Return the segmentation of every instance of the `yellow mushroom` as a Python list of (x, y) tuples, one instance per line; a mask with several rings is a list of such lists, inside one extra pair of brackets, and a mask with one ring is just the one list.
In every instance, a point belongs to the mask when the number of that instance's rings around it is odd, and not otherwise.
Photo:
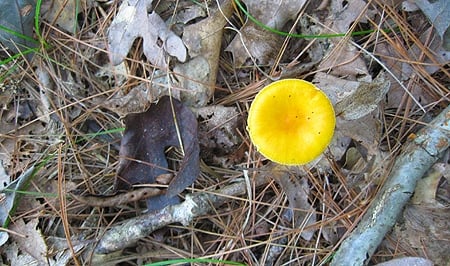
[(332, 104), (326, 95), (311, 83), (303, 80), (295, 79), (284, 79), (272, 83), (261, 90), (256, 96), (249, 110), (248, 123), (248, 130), (252, 141), (259, 152), (267, 158), (280, 164), (289, 165), (300, 165), (310, 162), (319, 156), (329, 144), (333, 136), (335, 125), (335, 116)]

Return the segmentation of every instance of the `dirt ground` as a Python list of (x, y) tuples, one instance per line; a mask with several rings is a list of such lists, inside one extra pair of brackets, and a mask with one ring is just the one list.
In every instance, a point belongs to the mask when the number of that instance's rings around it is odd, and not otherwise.
[[(449, 106), (449, 52), (448, 22), (442, 22), (450, 10), (443, 1), (435, 1), (425, 9), (422, 1), (416, 5), (409, 1), (340, 1), (234, 1), (172, 1), (38, 0), (37, 30), (33, 20), (33, 54), (15, 56), (14, 46), (2, 45), (0, 51), (0, 178), (2, 182), (0, 218), (4, 226), (0, 232), (2, 263), (8, 265), (167, 265), (154, 263), (170, 260), (167, 264), (191, 265), (329, 265), (344, 241), (366, 216), (375, 216), (384, 208), (382, 187), (397, 169), (396, 163), (424, 130), (444, 128), (449, 118), (437, 126), (432, 121)], [(286, 166), (272, 162), (260, 153), (250, 137), (247, 125), (248, 112), (255, 97), (266, 85), (288, 78), (302, 79), (314, 84), (326, 94), (334, 107), (336, 125), (332, 141), (319, 157), (303, 165)], [(393, 213), (395, 225), (388, 229), (365, 262), (372, 265), (400, 258), (400, 264), (449, 265), (450, 233), (449, 132), (446, 128), (440, 152), (426, 169), (417, 161), (423, 173), (416, 177), (407, 170), (406, 176), (418, 181), (416, 189), (407, 195), (407, 204), (398, 215)], [(369, 208), (378, 196), (382, 203), (375, 213)], [(269, 114), (275, 112), (282, 118), (285, 111), (281, 105), (279, 110), (263, 110)], [(271, 143), (281, 143), (277, 134)]]

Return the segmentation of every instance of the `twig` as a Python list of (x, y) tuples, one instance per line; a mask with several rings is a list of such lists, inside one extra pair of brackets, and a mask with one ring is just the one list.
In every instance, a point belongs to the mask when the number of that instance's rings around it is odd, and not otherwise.
[[(140, 239), (147, 236), (152, 232), (169, 224), (178, 222), (187, 225), (196, 217), (207, 214), (212, 211), (214, 207), (222, 204), (229, 200), (234, 196), (245, 194), (247, 190), (245, 181), (240, 181), (216, 191), (187, 194), (184, 202), (180, 204), (167, 207), (161, 210), (154, 212), (145, 214), (128, 220), (119, 225), (113, 227), (106, 231), (98, 243), (94, 253), (101, 254), (105, 254), (120, 250), (130, 246), (136, 243)], [(269, 183), (269, 178), (259, 174), (254, 180), (255, 186), (259, 186)]]
[(71, 193), (69, 195), (77, 201), (89, 206), (98, 207), (110, 207), (119, 206), (128, 203), (134, 202), (140, 200), (146, 199), (152, 197), (162, 194), (162, 192), (160, 189), (152, 187), (144, 187), (140, 188), (124, 193), (120, 193), (112, 195), (94, 195), (82, 196)]
[(446, 106), (448, 107), (427, 126), (419, 131), (416, 138), (405, 146), (400, 156), (396, 161), (392, 171), (383, 187), (379, 192), (355, 230), (348, 238), (344, 240), (334, 256), (331, 265), (335, 266), (340, 265), (361, 265), (366, 264), (375, 251), (387, 232), (391, 229), (400, 213), (414, 191), (417, 182), (425, 173), (439, 158), (442, 153), (449, 147), (450, 139), (450, 106)]

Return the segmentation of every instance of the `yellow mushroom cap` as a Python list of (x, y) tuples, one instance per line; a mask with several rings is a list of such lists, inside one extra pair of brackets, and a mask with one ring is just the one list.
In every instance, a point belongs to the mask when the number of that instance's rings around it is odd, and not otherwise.
[(289, 165), (299, 165), (308, 163), (320, 155), (327, 147), (333, 136), (335, 125), (335, 116), (332, 104), (326, 95), (311, 83), (303, 80), (295, 79), (284, 79), (272, 83), (261, 90), (256, 96), (249, 110), (248, 123), (248, 130), (252, 141), (260, 153), (269, 159), (280, 164)]

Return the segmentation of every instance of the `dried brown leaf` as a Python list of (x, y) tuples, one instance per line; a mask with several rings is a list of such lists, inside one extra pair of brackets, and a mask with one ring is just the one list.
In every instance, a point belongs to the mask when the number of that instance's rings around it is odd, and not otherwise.
[[(367, 67), (358, 50), (353, 46), (344, 38), (331, 38), (330, 42), (328, 54), (320, 64), (319, 69), (329, 70), (332, 75), (339, 76), (347, 76), (347, 79), (355, 81), (357, 76), (369, 76)], [(331, 25), (331, 33), (346, 33), (353, 22), (357, 21), (360, 17), (364, 23), (365, 15), (370, 16), (366, 8), (367, 3), (361, 0), (348, 1), (340, 0), (332, 0), (330, 4), (330, 10), (331, 14), (328, 18), (326, 25)]]
[[(236, 35), (236, 36), (225, 50), (232, 52), (236, 66), (241, 66), (251, 55), (258, 63), (267, 64), (275, 60), (283, 42), (283, 37), (277, 34), (268, 31), (250, 21), (248, 21), (241, 30), (241, 34)], [(248, 12), (254, 16), (259, 21), (265, 25), (279, 30), (285, 25), (288, 20), (294, 20), (306, 2), (305, 0), (297, 1), (299, 0), (267, 1), (251, 0), (245, 2)]]
[(226, 1), (220, 9), (215, 11), (211, 16), (196, 23), (185, 27), (183, 35), (183, 40), (189, 51), (189, 54), (193, 59), (185, 64), (177, 66), (174, 70), (181, 85), (187, 91), (181, 91), (181, 99), (191, 106), (205, 106), (213, 94), (216, 82), (217, 73), (223, 33), (223, 29), (227, 22), (226, 17), (230, 17), (232, 13), (232, 6), (231, 1)]
[[(294, 221), (294, 228), (303, 228), (309, 225), (314, 224), (317, 220), (314, 208), (309, 202), (308, 199), (310, 192), (307, 180), (304, 178), (298, 181), (296, 176), (292, 176), (289, 172), (281, 170), (279, 167), (275, 167), (273, 171), (273, 178), (282, 188), (288, 199), (289, 203), (289, 208), (288, 213), (284, 215)], [(307, 230), (302, 230), (301, 237), (308, 241), (312, 239), (316, 230), (314, 229), (309, 229)]]
[(390, 87), (390, 81), (383, 72), (381, 72), (371, 83), (361, 82), (356, 91), (339, 102), (335, 106), (337, 116), (340, 116), (347, 120), (355, 120), (365, 116), (369, 114), (377, 108), (380, 101), (384, 98)]
[[(177, 174), (169, 185), (165, 194), (149, 198), (147, 202), (149, 210), (157, 210), (177, 201), (176, 195), (194, 182), (199, 173), (199, 146), (197, 134), (197, 121), (191, 110), (183, 105), (177, 100), (165, 96), (160, 99), (158, 103), (153, 105), (144, 113), (130, 114), (125, 117), (125, 124), (126, 128), (121, 142), (119, 166), (117, 171), (116, 188), (120, 190), (128, 190), (132, 184), (151, 184), (155, 183), (158, 176), (168, 173), (168, 163), (165, 154), (165, 148), (172, 146), (176, 146), (184, 149), (184, 157)], [(181, 138), (182, 146), (180, 143)]]

